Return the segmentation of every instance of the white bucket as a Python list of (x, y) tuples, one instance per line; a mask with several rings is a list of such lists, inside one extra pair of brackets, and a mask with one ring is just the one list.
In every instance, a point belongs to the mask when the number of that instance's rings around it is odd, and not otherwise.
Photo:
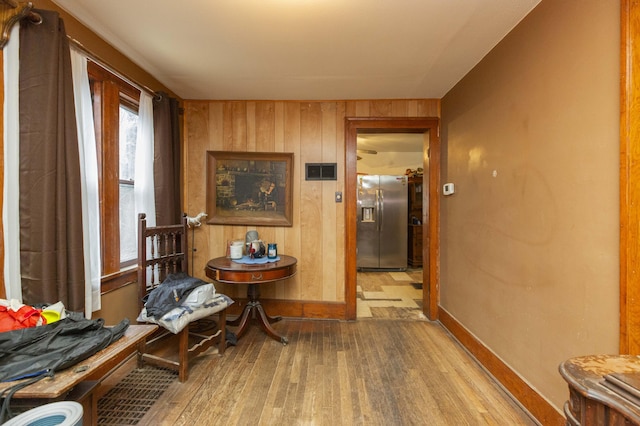
[(83, 409), (80, 403), (69, 401), (62, 401), (48, 404), (34, 408), (15, 417), (4, 423), (3, 426), (52, 426), (56, 425), (63, 426), (82, 426), (83, 413)]

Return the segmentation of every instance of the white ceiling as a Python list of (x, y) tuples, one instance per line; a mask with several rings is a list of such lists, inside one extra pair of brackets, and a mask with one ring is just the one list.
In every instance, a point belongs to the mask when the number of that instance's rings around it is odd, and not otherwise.
[(507, 34), (541, 0), (135, 0), (52, 0), (100, 35), (183, 99), (230, 100), (316, 100), (441, 98)]

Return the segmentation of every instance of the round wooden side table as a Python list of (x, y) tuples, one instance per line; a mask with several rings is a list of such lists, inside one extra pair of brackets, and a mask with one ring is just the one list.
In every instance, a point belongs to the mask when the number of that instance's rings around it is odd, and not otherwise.
[(205, 272), (208, 277), (216, 281), (229, 284), (248, 284), (247, 294), (248, 302), (245, 306), (242, 313), (236, 319), (227, 321), (227, 325), (239, 327), (236, 333), (238, 339), (245, 333), (249, 323), (249, 319), (256, 319), (267, 335), (285, 345), (288, 343), (288, 339), (276, 333), (271, 324), (281, 320), (280, 316), (274, 317), (268, 316), (259, 300), (260, 294), (260, 285), (266, 283), (282, 280), (292, 277), (296, 272), (297, 258), (286, 255), (279, 255), (279, 261), (253, 264), (235, 262), (226, 257), (220, 257), (209, 260), (205, 268)]

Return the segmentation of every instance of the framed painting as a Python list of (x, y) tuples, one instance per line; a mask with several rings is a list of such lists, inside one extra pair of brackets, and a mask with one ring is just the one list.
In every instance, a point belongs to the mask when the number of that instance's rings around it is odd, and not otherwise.
[(207, 173), (206, 200), (208, 217), (207, 224), (269, 226), (292, 226), (292, 193), (293, 153), (238, 152), (224, 151), (207, 151), (206, 166)]

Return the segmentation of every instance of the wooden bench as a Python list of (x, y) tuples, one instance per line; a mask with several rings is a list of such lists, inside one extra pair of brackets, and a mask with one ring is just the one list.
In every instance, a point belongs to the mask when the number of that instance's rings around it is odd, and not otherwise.
[[(16, 392), (12, 397), (23, 401), (16, 401), (16, 405), (31, 406), (36, 406), (60, 400), (72, 400), (83, 404), (83, 425), (97, 425), (97, 402), (96, 391), (99, 387), (101, 381), (131, 357), (144, 347), (146, 338), (159, 328), (155, 325), (129, 325), (123, 337), (87, 359), (69, 368), (56, 373), (52, 378), (45, 378)], [(0, 392), (2, 392), (21, 381), (0, 382)]]

